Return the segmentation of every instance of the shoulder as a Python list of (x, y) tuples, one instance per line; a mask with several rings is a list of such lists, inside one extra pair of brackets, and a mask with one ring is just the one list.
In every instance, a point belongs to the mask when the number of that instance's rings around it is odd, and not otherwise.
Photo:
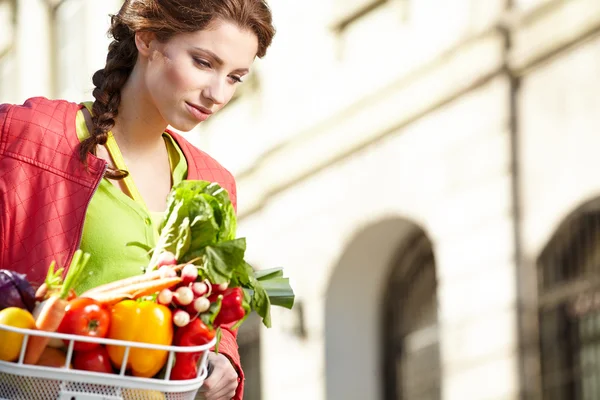
[[(66, 171), (71, 174), (88, 177), (87, 169), (81, 169), (84, 163), (79, 163), (77, 150), (79, 145), (75, 124), (77, 112), (81, 107), (77, 104), (62, 100), (51, 100), (41, 97), (27, 99), (22, 105), (6, 104), (0, 104), (0, 154), (17, 160), (62, 173)], [(93, 170), (102, 167), (94, 166)]]
[(30, 128), (37, 127), (45, 131), (49, 131), (61, 135), (65, 134), (65, 125), (68, 120), (75, 117), (77, 111), (80, 107), (75, 103), (70, 102), (63, 100), (52, 100), (42, 97), (36, 97), (26, 100), (22, 105), (10, 104), (0, 104), (0, 125), (2, 134), (10, 131), (16, 133), (20, 131), (25, 134), (28, 133), (34, 133), (39, 130)]
[(185, 157), (188, 164), (188, 179), (193, 180), (204, 180), (218, 183), (222, 187), (228, 192), (234, 208), (237, 208), (237, 192), (235, 180), (233, 174), (212, 157), (205, 152), (197, 148), (182, 136), (172, 131), (167, 131), (175, 140), (180, 147)]
[(65, 116), (65, 114), (76, 113), (80, 106), (75, 103), (69, 102), (65, 100), (53, 100), (42, 97), (33, 97), (28, 99), (22, 105), (14, 104), (0, 104), (0, 115), (4, 116), (10, 113), (12, 118), (22, 119), (27, 121), (34, 120), (55, 120)]

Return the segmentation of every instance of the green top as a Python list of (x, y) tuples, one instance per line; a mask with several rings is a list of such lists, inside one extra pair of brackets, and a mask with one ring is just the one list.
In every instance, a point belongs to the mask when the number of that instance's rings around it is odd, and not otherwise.
[[(164, 212), (150, 212), (135, 186), (132, 178), (129, 176), (124, 179), (124, 183), (132, 197), (127, 195), (105, 178), (101, 182), (90, 202), (85, 217), (82, 240), (80, 246), (83, 251), (92, 254), (86, 268), (86, 276), (74, 290), (79, 294), (96, 286), (142, 273), (144, 268), (148, 265), (150, 258), (146, 251), (137, 246), (127, 246), (127, 243), (138, 242), (153, 248), (158, 236), (158, 231)], [(186, 178), (188, 166), (182, 151), (175, 141), (167, 132), (162, 135), (165, 140), (172, 172), (172, 184), (176, 185)], [(113, 135), (109, 131), (106, 148), (116, 167), (120, 169), (127, 170), (122, 156)], [(77, 133), (80, 142), (89, 136), (84, 116), (80, 109), (76, 118)], [(91, 103), (83, 103), (87, 108), (91, 111)]]

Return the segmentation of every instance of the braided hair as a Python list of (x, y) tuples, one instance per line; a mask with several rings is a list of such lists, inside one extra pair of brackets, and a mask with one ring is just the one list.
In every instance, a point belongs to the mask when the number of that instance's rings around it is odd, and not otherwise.
[[(121, 99), (121, 91), (132, 71), (137, 60), (138, 52), (135, 41), (135, 32), (144, 31), (155, 33), (157, 40), (164, 41), (179, 33), (193, 32), (207, 28), (212, 21), (220, 19), (234, 23), (241, 28), (250, 30), (257, 36), (259, 44), (257, 56), (263, 57), (271, 43), (275, 32), (269, 7), (264, 0), (126, 0), (117, 14), (112, 16), (109, 34), (113, 39), (109, 46), (105, 67), (94, 74), (92, 80), (95, 87), (93, 91), (92, 122), (93, 128), (90, 136), (80, 143), (79, 156), (83, 163), (87, 163), (88, 152), (95, 155), (97, 146), (105, 144), (110, 130), (114, 127)], [(109, 168), (104, 175), (110, 179), (122, 179), (128, 175), (127, 171)]]

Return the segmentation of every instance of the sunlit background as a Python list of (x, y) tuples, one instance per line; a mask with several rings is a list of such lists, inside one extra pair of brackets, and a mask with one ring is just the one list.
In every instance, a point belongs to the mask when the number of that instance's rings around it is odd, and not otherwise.
[[(229, 107), (186, 136), (233, 172), (238, 181), (240, 236), (247, 236), (249, 260), (259, 268), (283, 266), (298, 294), (294, 311), (277, 310), (269, 331), (251, 320), (240, 331), (240, 351), (247, 376), (245, 400), (600, 400), (600, 124), (600, 0), (270, 0), (278, 34), (265, 59), (259, 61)], [(20, 103), (35, 95), (79, 101), (91, 99), (91, 75), (105, 63), (109, 14), (118, 10), (120, 0), (0, 0), (0, 102)]]

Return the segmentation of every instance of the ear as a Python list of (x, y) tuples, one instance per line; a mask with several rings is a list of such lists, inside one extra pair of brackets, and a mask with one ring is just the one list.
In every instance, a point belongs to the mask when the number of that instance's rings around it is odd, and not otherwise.
[(141, 31), (135, 32), (135, 43), (138, 51), (140, 55), (148, 57), (151, 52), (150, 48), (151, 46), (151, 42), (157, 38), (153, 32)]

